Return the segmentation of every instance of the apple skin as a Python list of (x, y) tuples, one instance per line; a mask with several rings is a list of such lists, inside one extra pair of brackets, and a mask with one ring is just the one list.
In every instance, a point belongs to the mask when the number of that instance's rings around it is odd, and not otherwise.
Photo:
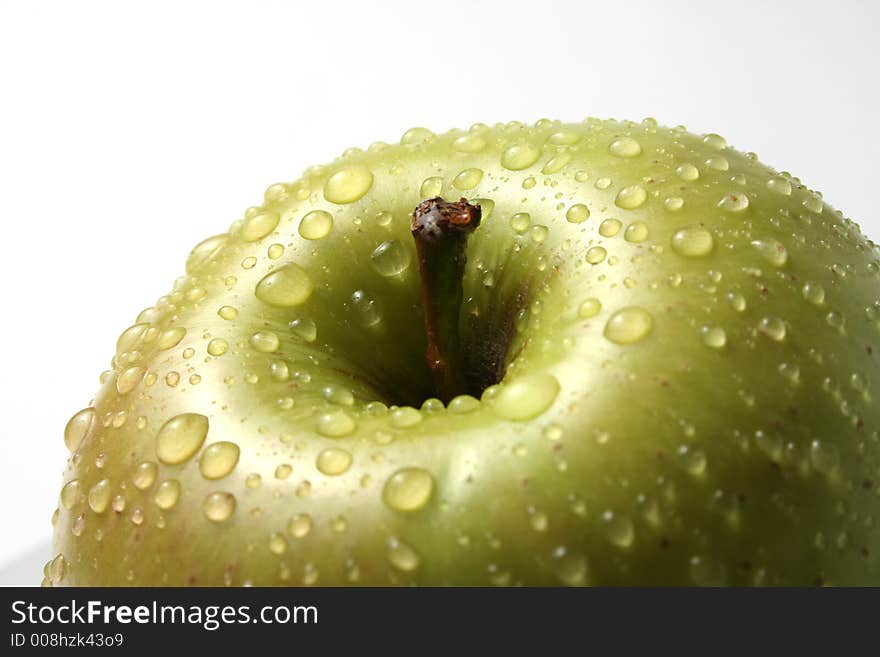
[[(54, 526), (55, 557), (46, 566), (46, 585), (745, 585), (880, 585), (880, 248), (793, 176), (778, 173), (712, 135), (698, 136), (648, 120), (641, 123), (591, 120), (579, 123), (479, 125), (437, 136), (424, 129), (409, 130), (399, 144), (351, 150), (329, 165), (311, 168), (296, 182), (270, 186), (263, 205), (193, 249), (183, 276), (123, 334), (94, 401), (65, 430), (71, 452)], [(431, 397), (418, 274), (409, 227), (412, 210), (422, 199), (439, 195), (482, 203), (483, 223), (469, 241), (461, 329), (473, 368), (504, 373), (504, 381), (474, 400), (414, 407)]]

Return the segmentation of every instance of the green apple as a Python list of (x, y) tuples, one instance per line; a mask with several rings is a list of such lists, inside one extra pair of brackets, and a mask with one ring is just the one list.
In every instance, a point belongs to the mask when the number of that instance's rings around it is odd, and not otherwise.
[[(378, 143), (307, 171), (299, 181), (269, 186), (262, 206), (248, 209), (227, 231), (197, 244), (172, 291), (145, 310), (122, 334), (94, 401), (72, 417), (64, 432), (70, 455), (54, 521), (55, 553), (43, 583), (57, 585), (353, 585), (880, 584), (880, 248), (797, 179), (727, 146), (724, 138), (642, 123), (590, 120), (575, 125), (543, 120), (535, 124), (481, 125), (437, 135), (420, 128), (408, 131), (397, 146)], [(481, 226), (440, 249), (412, 240), (413, 212), (422, 201), (439, 197), (481, 210)], [(445, 355), (445, 380), (425, 355), (433, 349)]]

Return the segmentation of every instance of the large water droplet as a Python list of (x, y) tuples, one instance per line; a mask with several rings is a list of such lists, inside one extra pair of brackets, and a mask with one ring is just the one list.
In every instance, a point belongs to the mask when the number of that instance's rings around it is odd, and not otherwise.
[(329, 476), (336, 476), (345, 473), (350, 467), (353, 461), (352, 456), (349, 452), (343, 449), (331, 447), (323, 450), (317, 457), (316, 464), (317, 469), (322, 473)]
[(609, 145), (608, 149), (609, 153), (618, 157), (627, 158), (635, 157), (641, 154), (642, 150), (641, 145), (633, 138), (626, 136), (622, 136), (612, 141)]
[(72, 452), (76, 451), (85, 440), (90, 436), (95, 424), (96, 413), (94, 408), (89, 407), (81, 410), (72, 416), (65, 426), (64, 433), (64, 441), (67, 448)]
[(483, 170), (476, 168), (469, 168), (463, 170), (454, 177), (453, 182), (453, 186), (460, 190), (468, 190), (477, 186), (483, 178)]
[(647, 198), (647, 193), (644, 188), (637, 184), (631, 186), (625, 187), (619, 191), (615, 199), (615, 204), (619, 207), (625, 209), (634, 209), (643, 205)]
[(270, 234), (278, 225), (280, 218), (278, 213), (270, 211), (257, 213), (245, 220), (241, 232), (242, 239), (247, 242), (257, 241)]
[(223, 522), (229, 519), (235, 511), (237, 502), (235, 497), (231, 493), (225, 492), (213, 492), (204, 499), (202, 506), (203, 512), (207, 519), (213, 522)]
[(139, 463), (136, 467), (132, 476), (132, 481), (135, 487), (139, 490), (145, 490), (151, 487), (155, 482), (158, 472), (158, 465), (153, 462), (148, 461)]
[(648, 236), (648, 226), (643, 222), (635, 222), (627, 226), (624, 235), (625, 240), (632, 243), (640, 243), (645, 241)]
[(280, 339), (276, 334), (270, 331), (258, 331), (249, 337), (249, 343), (252, 348), (261, 353), (275, 353), (280, 347)]
[(371, 189), (373, 182), (373, 175), (371, 171), (362, 165), (352, 165), (339, 170), (328, 178), (323, 189), (324, 196), (327, 201), (338, 204), (347, 204), (356, 201), (364, 196)]
[(505, 419), (517, 421), (523, 421), (532, 419), (542, 414), (552, 405), (560, 391), (560, 384), (554, 376), (549, 374), (530, 374), (517, 377), (509, 381), (505, 381), (494, 398), (493, 410), (496, 414)]
[(501, 165), (507, 169), (517, 171), (525, 169), (534, 164), (540, 156), (541, 152), (537, 147), (527, 143), (510, 145), (503, 153), (501, 159)]
[(709, 255), (712, 251), (714, 247), (714, 239), (711, 233), (706, 229), (698, 227), (692, 227), (679, 230), (672, 235), (671, 243), (673, 250), (680, 255), (686, 257), (703, 257)]
[(610, 341), (616, 344), (625, 345), (636, 343), (646, 338), (651, 332), (653, 328), (653, 317), (645, 310), (635, 306), (623, 308), (617, 311), (609, 318), (604, 330), (604, 336)]
[(703, 325), (700, 330), (700, 336), (702, 343), (708, 347), (715, 349), (721, 349), (727, 344), (727, 338), (725, 330), (721, 327), (717, 326)]
[(210, 480), (214, 480), (222, 478), (228, 475), (235, 467), (239, 461), (240, 453), (240, 448), (236, 443), (227, 441), (221, 441), (209, 445), (203, 452), (200, 458), (199, 465), (199, 469), (202, 476)]
[(687, 163), (681, 163), (676, 169), (676, 173), (678, 177), (685, 181), (690, 182), (697, 180), (699, 177), (699, 170), (693, 164)]
[(202, 415), (193, 413), (184, 413), (176, 416), (166, 422), (160, 429), (156, 437), (156, 454), (160, 461), (166, 464), (173, 465), (183, 463), (193, 456), (201, 446), (206, 438), (209, 426), (208, 418)]
[(314, 289), (314, 285), (306, 272), (296, 264), (290, 263), (266, 275), (257, 285), (255, 291), (256, 297), (262, 301), (271, 305), (282, 307), (295, 307), (303, 304), (309, 299)]
[(434, 480), (432, 474), (424, 469), (416, 467), (407, 467), (396, 471), (386, 482), (382, 494), (383, 501), (391, 509), (400, 512), (411, 512), (416, 511), (424, 507), (432, 497), (434, 489)]
[(590, 216), (590, 212), (586, 205), (582, 204), (575, 204), (570, 206), (566, 212), (566, 220), (571, 223), (578, 224), (587, 220)]
[(315, 210), (306, 214), (300, 222), (298, 229), (299, 234), (305, 239), (310, 240), (318, 240), (327, 236), (331, 231), (333, 224), (333, 218), (331, 214), (322, 210)]
[(372, 251), (370, 258), (371, 266), (378, 274), (384, 277), (392, 277), (402, 274), (410, 265), (410, 251), (406, 248), (397, 240), (389, 240), (382, 243)]
[(95, 484), (90, 490), (88, 496), (88, 503), (91, 510), (98, 514), (103, 514), (109, 506), (111, 500), (112, 492), (110, 486), (110, 480), (104, 479)]
[(420, 197), (423, 199), (427, 199), (437, 197), (441, 195), (443, 184), (443, 178), (436, 176), (425, 178), (420, 187)]
[(594, 297), (592, 297), (583, 301), (578, 308), (578, 316), (583, 319), (588, 319), (594, 317), (601, 311), (602, 306), (600, 300)]
[(356, 424), (353, 418), (343, 411), (336, 410), (321, 414), (318, 418), (316, 426), (318, 433), (324, 436), (334, 438), (346, 436), (354, 432)]

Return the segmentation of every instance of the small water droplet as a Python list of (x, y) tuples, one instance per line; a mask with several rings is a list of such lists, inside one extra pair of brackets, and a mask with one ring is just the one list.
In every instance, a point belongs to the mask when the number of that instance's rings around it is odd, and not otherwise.
[(343, 411), (339, 410), (335, 410), (320, 415), (317, 420), (316, 429), (322, 436), (334, 438), (346, 436), (352, 434), (356, 428), (356, 424), (353, 418)]
[(530, 214), (526, 212), (521, 212), (513, 215), (510, 219), (510, 225), (513, 230), (520, 234), (525, 232), (530, 227), (531, 219)]
[(388, 546), (387, 557), (390, 564), (395, 568), (401, 571), (408, 572), (414, 571), (419, 567), (421, 560), (418, 554), (412, 547), (396, 538), (392, 537), (388, 542)]
[(306, 342), (314, 342), (317, 336), (317, 326), (313, 320), (306, 318), (300, 318), (290, 322), (288, 326), (295, 335)]
[(738, 213), (746, 210), (749, 206), (749, 200), (746, 194), (739, 192), (732, 192), (723, 196), (717, 205), (717, 207), (727, 212)]
[(747, 305), (745, 297), (742, 294), (731, 292), (726, 295), (728, 303), (734, 310), (738, 312), (742, 312), (746, 310)]
[(802, 290), (802, 294), (805, 300), (814, 305), (819, 306), (823, 305), (826, 297), (824, 288), (818, 283), (808, 281), (804, 283)]
[(768, 189), (785, 196), (791, 195), (792, 187), (789, 181), (782, 177), (778, 176), (769, 178), (766, 184)]
[(653, 317), (645, 310), (635, 306), (621, 309), (612, 314), (605, 326), (604, 335), (609, 341), (619, 345), (626, 345), (636, 343), (646, 338), (651, 332), (653, 328)]
[(220, 356), (226, 353), (228, 349), (228, 345), (227, 341), (221, 338), (214, 338), (208, 343), (207, 350), (208, 354), (215, 356)]
[(416, 409), (411, 407), (405, 406), (392, 411), (389, 420), (392, 427), (403, 429), (410, 428), (418, 424), (422, 421), (422, 414)]
[(707, 158), (705, 163), (708, 168), (718, 171), (727, 171), (729, 168), (729, 163), (727, 159), (720, 156)]
[(287, 528), (287, 533), (296, 538), (302, 538), (306, 536), (310, 533), (313, 524), (311, 516), (305, 513), (300, 513), (293, 517), (289, 522)]
[(383, 318), (383, 310), (378, 301), (371, 297), (363, 290), (356, 290), (351, 297), (351, 305), (357, 317), (357, 323), (366, 328), (372, 327), (381, 323)]
[(110, 481), (106, 478), (96, 483), (90, 490), (88, 496), (88, 504), (92, 511), (98, 514), (103, 514), (109, 506), (111, 500), (112, 492), (110, 486)]
[(236, 319), (238, 316), (238, 310), (233, 307), (228, 305), (224, 305), (218, 309), (217, 313), (222, 319), (230, 321)]
[(177, 503), (180, 496), (181, 488), (179, 481), (172, 479), (161, 482), (158, 487), (154, 496), (154, 501), (159, 508), (166, 511), (172, 509)]
[(788, 252), (785, 246), (777, 240), (770, 238), (765, 239), (753, 240), (751, 244), (767, 262), (776, 267), (782, 267), (788, 262)]
[(692, 164), (686, 162), (679, 165), (676, 169), (676, 175), (681, 179), (685, 181), (690, 182), (697, 180), (699, 177), (699, 170)]
[(721, 136), (717, 134), (713, 133), (709, 133), (703, 137), (703, 143), (712, 148), (716, 150), (720, 150), (724, 149), (727, 145), (726, 140)]
[(622, 225), (620, 221), (613, 218), (603, 220), (599, 227), (599, 233), (604, 237), (613, 237), (617, 235)]
[(275, 353), (280, 347), (280, 339), (276, 334), (270, 331), (258, 331), (249, 337), (249, 343), (252, 348), (261, 353)]
[(480, 401), (470, 395), (460, 395), (452, 399), (447, 406), (448, 412), (455, 414), (465, 414), (476, 410), (480, 405)]
[(725, 330), (722, 327), (716, 326), (705, 325), (700, 328), (700, 336), (702, 343), (708, 347), (715, 349), (721, 349), (727, 344), (727, 338)]
[(592, 297), (583, 301), (578, 308), (578, 316), (583, 319), (588, 319), (594, 317), (601, 311), (602, 306), (600, 300), (594, 297)]
[(635, 537), (635, 531), (632, 521), (624, 515), (614, 513), (613, 511), (608, 510), (603, 513), (601, 517), (604, 533), (609, 542), (613, 545), (620, 548), (628, 548), (633, 544)]
[(593, 265), (596, 265), (604, 261), (607, 255), (607, 252), (605, 248), (600, 246), (594, 246), (587, 250), (585, 258), (587, 262)]
[(784, 340), (786, 336), (786, 326), (784, 321), (777, 317), (764, 317), (759, 321), (758, 331), (775, 341), (780, 342)]
[(802, 205), (809, 211), (817, 214), (822, 212), (823, 204), (821, 197), (813, 193), (808, 193), (802, 202)]
[(477, 134), (469, 134), (458, 137), (452, 142), (452, 148), (460, 152), (467, 153), (475, 153), (484, 149), (487, 144), (486, 140), (481, 136)]
[(155, 462), (146, 461), (140, 463), (136, 466), (132, 477), (132, 481), (135, 487), (139, 490), (145, 490), (151, 487), (155, 482), (158, 472), (158, 468)]
[(213, 492), (204, 499), (202, 506), (203, 512), (207, 519), (217, 523), (226, 521), (232, 516), (236, 508), (236, 498), (231, 493), (225, 492)]

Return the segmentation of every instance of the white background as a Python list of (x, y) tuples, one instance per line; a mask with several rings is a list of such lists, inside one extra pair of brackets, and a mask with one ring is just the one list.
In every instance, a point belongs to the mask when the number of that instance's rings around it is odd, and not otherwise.
[(588, 116), (640, 119), (649, 116), (699, 132), (719, 131), (737, 149), (756, 151), (765, 163), (795, 173), (879, 240), (880, 102), (878, 92), (880, 8), (873, 1), (803, 2), (695, 2), (661, 1), (395, 2), (161, 2), (0, 0), (0, 411), (0, 570), (0, 583), (38, 583), (40, 561), (49, 556), (50, 515), (55, 506), (65, 454), (61, 433), (68, 416), (89, 402), (121, 330), (171, 286), (192, 244), (225, 228), (273, 182), (294, 179), (307, 165), (331, 159), (348, 146), (396, 140), (406, 128), (421, 124), (437, 131), (483, 122), (553, 118), (576, 121)]

